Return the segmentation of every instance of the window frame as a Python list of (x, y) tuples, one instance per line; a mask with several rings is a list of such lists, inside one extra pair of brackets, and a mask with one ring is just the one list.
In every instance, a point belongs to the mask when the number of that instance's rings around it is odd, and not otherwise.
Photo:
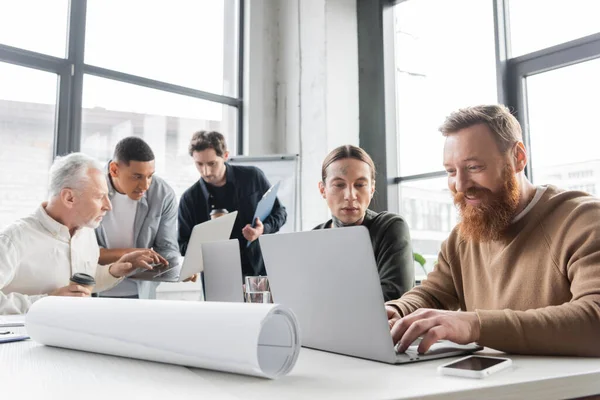
[(524, 142), (528, 151), (529, 162), (526, 168), (526, 174), (531, 181), (533, 178), (534, 170), (532, 166), (531, 149), (527, 100), (527, 92), (526, 79), (531, 76), (568, 66), (600, 58), (600, 32), (564, 43), (507, 60), (506, 77), (510, 100), (509, 104), (514, 110), (517, 118), (522, 126)]
[(70, 0), (68, 15), (68, 35), (66, 39), (67, 53), (66, 58), (61, 58), (2, 44), (0, 44), (0, 61), (11, 64), (54, 73), (58, 75), (59, 82), (56, 109), (53, 157), (59, 156), (80, 150), (82, 113), (83, 78), (86, 74), (204, 100), (230, 106), (237, 109), (237, 138), (236, 148), (239, 155), (243, 154), (244, 144), (243, 120), (244, 56), (244, 40), (245, 0), (230, 0), (232, 5), (226, 13), (237, 13), (237, 31), (232, 35), (236, 41), (237, 61), (235, 67), (237, 71), (237, 97), (221, 95), (113, 70), (90, 65), (84, 63), (87, 0)]
[[(507, 63), (510, 46), (510, 40), (508, 21), (508, 0), (493, 0), (495, 49), (497, 97), (499, 103), (503, 103), (511, 107), (508, 94), (507, 75)], [(431, 172), (409, 175), (405, 175), (395, 176), (390, 179), (393, 184), (398, 185), (402, 182), (417, 181), (427, 179), (446, 177), (446, 171), (441, 170)], [(388, 6), (390, 8), (406, 0), (390, 0)], [(387, 84), (395, 86), (394, 76), (386, 77)], [(386, 116), (395, 121), (396, 114)], [(394, 209), (400, 209), (400, 201), (403, 199), (398, 199), (399, 201)], [(414, 2), (420, 0), (410, 0)], [(398, 136), (402, 133), (397, 132)]]
[[(531, 158), (531, 148), (527, 104), (526, 77), (574, 64), (600, 58), (600, 32), (513, 58), (509, 58), (510, 52), (510, 27), (509, 0), (493, 0), (496, 61), (496, 78), (498, 98), (498, 102), (507, 106), (512, 110), (522, 126), (524, 142)], [(388, 179), (391, 185), (398, 185), (403, 182), (435, 178), (446, 176), (446, 172), (442, 170), (427, 173), (403, 176), (393, 176)], [(388, 0), (383, 9), (390, 8), (406, 0)], [(525, 173), (529, 179), (533, 179), (532, 163), (528, 163)], [(402, 199), (398, 198), (395, 204), (388, 204), (390, 210), (399, 210)], [(386, 85), (395, 87), (394, 75), (386, 76)], [(390, 121), (395, 121), (396, 113), (391, 113), (385, 116)], [(393, 42), (393, 36), (385, 39)], [(388, 35), (393, 34), (388, 31)]]
[[(522, 126), (524, 143), (529, 153), (529, 162), (525, 171), (526, 176), (532, 181), (535, 169), (532, 165), (531, 154), (532, 146), (530, 138), (530, 129), (528, 117), (526, 77), (567, 66), (600, 58), (600, 33), (594, 34), (516, 57), (511, 58), (509, 0), (493, 0), (497, 96), (498, 103), (505, 104), (514, 114)], [(443, 170), (411, 175), (400, 175), (397, 169), (390, 169), (390, 165), (399, 165), (399, 151), (389, 151), (390, 147), (394, 149), (401, 133), (397, 131), (396, 119), (397, 114), (395, 97), (386, 98), (386, 105), (385, 125), (388, 131), (375, 136), (361, 130), (361, 146), (364, 134), (367, 138), (364, 143), (369, 143), (372, 149), (388, 148), (387, 152), (380, 152), (376, 155), (378, 162), (385, 162), (388, 166), (387, 172), (396, 171), (387, 176), (385, 191), (388, 210), (398, 212), (402, 210), (401, 206), (404, 199), (399, 195), (401, 184), (418, 183), (430, 179), (446, 177), (447, 173)], [(396, 88), (395, 75), (389, 72), (385, 77), (385, 87), (370, 87), (369, 98), (375, 95), (381, 95), (391, 88)], [(406, 0), (379, 0), (383, 5), (383, 17), (392, 12), (394, 6)], [(385, 43), (393, 43), (384, 49), (393, 54), (394, 31), (382, 29)], [(395, 68), (395, 57), (387, 57), (384, 70)], [(374, 58), (368, 51), (362, 52), (359, 45), (359, 59)], [(372, 111), (366, 106), (365, 113)], [(391, 140), (385, 140), (388, 136), (393, 136)], [(359, 118), (363, 118), (362, 108)]]

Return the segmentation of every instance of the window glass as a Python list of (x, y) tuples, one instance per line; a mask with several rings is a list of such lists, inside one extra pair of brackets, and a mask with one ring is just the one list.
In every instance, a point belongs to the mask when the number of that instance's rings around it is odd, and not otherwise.
[(0, 229), (16, 220), (33, 212), (47, 197), (48, 172), (51, 165), (54, 145), (57, 84), (57, 78), (55, 74), (34, 70), (0, 62)]
[(598, 128), (597, 120), (597, 106), (600, 101), (600, 58), (528, 77), (526, 81), (530, 140), (530, 161), (532, 168), (534, 184), (553, 184), (564, 189), (582, 190), (594, 195), (600, 194), (600, 158), (597, 145)]
[(0, 44), (21, 48), (62, 58), (66, 56), (69, 0), (0, 0)]
[(214, 93), (237, 96), (237, 59), (238, 15), (237, 0), (185, 0), (163, 1), (131, 0), (87, 0), (85, 63), (89, 64)]
[[(426, 260), (425, 268), (429, 273), (437, 261), (442, 242), (448, 237), (458, 220), (458, 214), (453, 202), (452, 196), (447, 186), (447, 177), (402, 182), (399, 186), (400, 204), (400, 213), (409, 225), (413, 251), (423, 256)], [(426, 272), (415, 262), (415, 274), (418, 280), (424, 278)]]
[(443, 138), (438, 130), (447, 115), (458, 108), (485, 103), (497, 103), (497, 93), (493, 7), (492, 0), (406, 0), (395, 6), (395, 43), (398, 145), (399, 149), (399, 177), (443, 170), (442, 161)]
[(579, 0), (559, 1), (537, 0), (510, 0), (509, 6), (511, 45), (511, 57), (515, 57), (600, 32), (600, 26), (598, 19), (600, 12), (600, 0)]
[(232, 107), (207, 101), (91, 76), (84, 76), (82, 122), (82, 151), (104, 162), (110, 159), (117, 142), (126, 136), (139, 136), (149, 144), (156, 156), (156, 173), (168, 182), (174, 189), (178, 197), (200, 177), (188, 152), (188, 145), (193, 133), (199, 130), (216, 130), (225, 135), (230, 152), (236, 155), (236, 136), (237, 110)]

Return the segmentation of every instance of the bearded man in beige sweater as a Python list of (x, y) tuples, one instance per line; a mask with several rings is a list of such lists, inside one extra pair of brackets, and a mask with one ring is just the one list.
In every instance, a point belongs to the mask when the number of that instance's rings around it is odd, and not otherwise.
[(400, 341), (399, 350), (403, 351), (421, 335), (419, 351), (424, 353), (437, 340), (446, 339), (462, 344), (473, 342), (510, 353), (548, 355), (600, 356), (600, 200), (583, 192), (565, 191), (552, 186), (534, 186), (524, 174), (527, 158), (519, 123), (506, 107), (499, 105), (487, 105), (462, 109), (449, 115), (440, 130), (445, 137), (444, 166), (448, 175), (448, 185), (462, 219), (442, 245), (437, 264), (422, 285), (408, 292), (399, 299), (385, 303), (394, 343)]

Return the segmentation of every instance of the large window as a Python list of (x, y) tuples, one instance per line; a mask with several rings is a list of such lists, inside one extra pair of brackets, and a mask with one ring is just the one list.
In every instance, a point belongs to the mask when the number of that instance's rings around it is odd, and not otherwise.
[[(592, 0), (578, 0), (563, 2), (550, 3), (531, 0), (529, 1), (510, 1), (510, 26), (512, 41), (512, 56), (518, 56), (525, 52), (534, 52), (508, 61), (509, 90), (516, 96), (515, 112), (522, 125), (530, 157), (528, 174), (536, 185), (552, 184), (564, 189), (583, 191), (596, 196), (600, 194), (600, 157), (597, 151), (598, 135), (599, 131), (595, 120), (600, 90), (600, 27), (596, 17), (600, 11), (600, 2)], [(526, 19), (535, 15), (538, 21), (535, 32), (525, 28)], [(535, 5), (540, 5), (539, 12), (534, 10)]]
[[(456, 211), (447, 187), (442, 158), (444, 139), (438, 129), (447, 115), (458, 108), (477, 104), (497, 102), (496, 70), (493, 4), (493, 0), (406, 0), (394, 7), (395, 31), (395, 69), (398, 148), (399, 211), (406, 219), (410, 227), (414, 251), (424, 256), (427, 261), (426, 268), (429, 272), (433, 267), (442, 242), (448, 235), (456, 222)], [(422, 269), (416, 268), (417, 277), (423, 277)]]
[(511, 46), (511, 57), (516, 57), (592, 34), (600, 32), (600, 26), (598, 18), (600, 14), (600, 0), (570, 0), (566, 1), (548, 0), (513, 0), (508, 3), (509, 7)]
[(237, 96), (237, 85), (236, 52), (227, 51), (234, 49), (237, 36), (236, 24), (232, 24), (231, 14), (235, 9), (227, 10), (236, 3), (229, 0), (179, 0), (175, 1), (119, 0), (88, 0), (87, 14), (85, 63), (214, 93)]
[(201, 129), (218, 130), (226, 136), (231, 154), (241, 152), (241, 123), (240, 40), (243, 6), (242, 0), (179, 1), (53, 0), (0, 0), (0, 230), (15, 219), (31, 212), (47, 197), (48, 169), (55, 156), (81, 150), (103, 161), (110, 159), (117, 140), (130, 135), (140, 136), (149, 143), (156, 155), (157, 173), (167, 180), (179, 195), (199, 177), (186, 150), (192, 133)]
[(600, 94), (600, 26), (597, 21), (600, 13), (600, 2), (595, 0), (551, 1), (537, 0), (403, 0), (394, 5), (395, 29), (395, 67), (398, 171), (394, 182), (398, 185), (398, 210), (409, 223), (415, 252), (421, 253), (427, 261), (427, 268), (431, 270), (440, 245), (459, 219), (448, 189), (442, 165), (443, 138), (437, 129), (448, 113), (462, 107), (504, 101), (521, 123), (529, 155), (528, 176), (536, 185), (553, 184), (561, 188), (583, 191), (600, 196), (600, 158), (597, 151), (598, 128), (595, 120)]
[(67, 33), (69, 0), (0, 0), (0, 44), (8, 45), (58, 57), (65, 57), (67, 49)]
[(600, 157), (597, 138), (600, 133), (596, 120), (597, 110), (600, 99), (600, 59), (597, 59), (527, 77), (527, 93), (531, 163), (534, 183), (539, 184), (551, 183), (565, 189), (582, 190), (596, 195), (600, 194)]
[(398, 4), (395, 8), (396, 77), (399, 166), (399, 176), (407, 176), (442, 170), (443, 139), (437, 129), (446, 115), (457, 108), (482, 103), (493, 103), (497, 101), (496, 84), (496, 70), (492, 0), (408, 0)]
[[(226, 141), (234, 146), (229, 150), (235, 155), (235, 147), (237, 114), (235, 108), (207, 101), (91, 76), (84, 76), (82, 131), (81, 150), (104, 162), (111, 158), (114, 147), (118, 141), (127, 136), (137, 136), (143, 138), (152, 148), (156, 158), (156, 173), (167, 181), (174, 189), (178, 197), (200, 177), (188, 152), (189, 141), (193, 132), (200, 130), (215, 130), (227, 133)], [(120, 93), (117, 98), (113, 93)]]
[(0, 62), (0, 228), (6, 226), (16, 218), (24, 216), (32, 212), (46, 196), (46, 191), (49, 167), (52, 161), (53, 154), (57, 83), (57, 75), (50, 73), (16, 66)]

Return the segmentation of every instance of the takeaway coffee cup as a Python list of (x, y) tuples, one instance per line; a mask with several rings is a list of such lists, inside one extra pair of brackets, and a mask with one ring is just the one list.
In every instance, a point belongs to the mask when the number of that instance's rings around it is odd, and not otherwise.
[(96, 283), (94, 278), (90, 275), (83, 273), (76, 273), (71, 277), (70, 282), (71, 282), (87, 288), (91, 291), (92, 291)]
[(225, 215), (229, 213), (228, 210), (224, 209), (213, 209), (210, 214), (210, 218), (213, 219), (215, 219)]

